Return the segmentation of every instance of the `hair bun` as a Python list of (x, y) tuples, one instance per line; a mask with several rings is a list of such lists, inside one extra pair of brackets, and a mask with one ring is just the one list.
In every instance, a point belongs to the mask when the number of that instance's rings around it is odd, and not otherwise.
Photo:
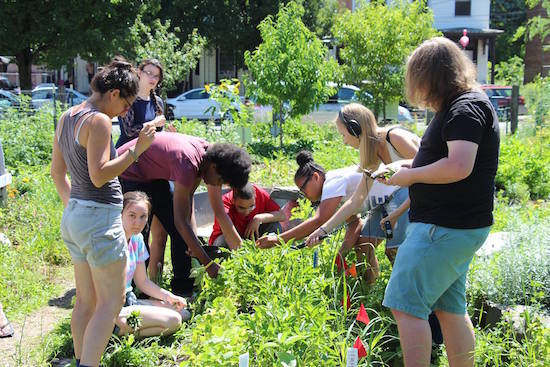
[(108, 65), (114, 68), (126, 70), (131, 70), (134, 66), (123, 57), (121, 56), (116, 56), (110, 61), (112, 62)]
[(296, 160), (299, 166), (301, 167), (309, 163), (314, 162), (314, 160), (311, 152), (303, 150), (298, 153), (296, 157)]

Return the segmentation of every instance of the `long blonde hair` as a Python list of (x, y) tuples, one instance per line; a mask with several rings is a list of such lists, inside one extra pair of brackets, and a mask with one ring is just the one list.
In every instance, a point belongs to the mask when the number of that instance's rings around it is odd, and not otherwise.
[(377, 155), (377, 150), (379, 142), (378, 127), (375, 117), (371, 110), (364, 106), (358, 103), (351, 103), (342, 107), (341, 113), (346, 121), (342, 121), (338, 118), (337, 122), (341, 123), (349, 132), (348, 123), (349, 121), (354, 120), (358, 122), (361, 128), (361, 134), (358, 136), (359, 140), (360, 166), (364, 169), (369, 169), (376, 168), (379, 163), (379, 159)]
[(455, 43), (445, 37), (435, 37), (423, 42), (411, 55), (407, 63), (405, 78), (406, 95), (410, 103), (422, 107), (428, 107), (436, 111), (442, 110), (453, 97), (462, 92), (479, 88), (476, 79), (476, 70), (472, 62), (459, 48)]

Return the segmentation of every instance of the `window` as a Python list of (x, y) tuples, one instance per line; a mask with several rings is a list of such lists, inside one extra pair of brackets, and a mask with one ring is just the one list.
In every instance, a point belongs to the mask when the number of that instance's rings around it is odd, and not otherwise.
[(471, 0), (456, 0), (455, 3), (455, 16), (470, 16), (471, 14)]
[(209, 94), (205, 92), (205, 91), (201, 89), (201, 90), (194, 91), (190, 93), (189, 93), (184, 97), (187, 99), (207, 99), (209, 98)]

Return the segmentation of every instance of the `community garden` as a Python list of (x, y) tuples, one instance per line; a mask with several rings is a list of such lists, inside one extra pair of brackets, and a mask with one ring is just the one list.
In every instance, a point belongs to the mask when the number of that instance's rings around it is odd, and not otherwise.
[[(223, 262), (223, 270), (216, 279), (209, 279), (199, 265), (194, 270), (199, 294), (190, 306), (193, 316), (173, 337), (139, 338), (139, 327), (133, 335), (111, 339), (103, 360), (103, 366), (237, 366), (241, 355), (247, 353), (251, 366), (346, 366), (346, 350), (354, 345), (359, 351), (359, 365), (401, 365), (402, 361), (396, 325), (388, 309), (380, 306), (391, 269), (380, 245), (381, 275), (375, 285), (367, 285), (362, 276), (364, 265), (357, 262), (352, 252), (346, 260), (347, 269), (340, 269), (334, 261), (342, 238), (337, 233), (315, 249), (292, 249), (292, 243), (261, 251), (248, 241)], [(544, 366), (549, 364), (550, 332), (547, 315), (550, 304), (550, 209), (548, 202), (550, 191), (550, 139), (548, 128), (527, 117), (514, 136), (503, 136), (495, 202), (495, 224), (492, 232), (506, 232), (503, 248), (493, 253), (485, 253), (474, 260), (468, 281), (469, 312), (477, 328), (476, 365), (497, 366), (514, 365)], [(0, 298), (9, 317), (18, 320), (47, 302), (60, 289), (55, 280), (71, 261), (60, 237), (59, 224), (63, 208), (48, 175), (53, 129), (47, 112), (30, 115), (11, 110), (0, 118), (0, 133), (7, 165), (15, 180), (9, 187), (7, 205), (0, 210), (1, 230), (9, 240), (0, 244)], [(250, 113), (241, 113), (233, 124), (216, 124), (185, 120), (173, 122), (179, 132), (201, 136), (209, 140), (243, 144), (243, 130), (251, 133), (244, 143), (254, 160), (251, 181), (267, 186), (291, 184), (296, 165), (294, 157), (299, 150), (308, 149), (314, 152), (315, 159), (328, 169), (357, 164), (357, 153), (343, 143), (333, 124), (319, 125), (288, 118), (284, 125), (284, 146), (270, 134), (270, 124), (254, 123)], [(72, 358), (72, 343), (68, 319), (63, 319), (52, 333), (43, 336), (41, 344), (33, 351), (18, 351), (20, 364), (46, 365), (56, 358)], [(439, 365), (446, 362), (444, 347), (434, 345), (433, 364)], [(293, 215), (303, 218), (308, 216), (311, 209), (305, 201)], [(421, 132), (424, 123), (408, 126)], [(502, 310), (495, 319), (493, 309)], [(170, 277), (166, 268), (165, 279)]]
[[(193, 270), (198, 295), (188, 306), (193, 315), (173, 336), (144, 338), (139, 334), (139, 315), (135, 315), (135, 333), (122, 337), (112, 337), (103, 356), (102, 367), (152, 366), (348, 366), (347, 348), (356, 347), (360, 366), (400, 366), (404, 364), (396, 324), (389, 310), (380, 304), (392, 270), (381, 245), (377, 250), (381, 273), (375, 284), (369, 286), (363, 278), (365, 268), (352, 251), (342, 263), (334, 261), (344, 233), (336, 232), (315, 248), (296, 249), (291, 242), (266, 250), (257, 249), (254, 243), (246, 240), (241, 248), (230, 253), (216, 279), (209, 278), (197, 262)], [(205, 87), (221, 105), (221, 116), (231, 116), (230, 122), (171, 121), (178, 132), (202, 137), (211, 142), (229, 142), (245, 147), (254, 161), (249, 181), (268, 187), (294, 185), (295, 154), (304, 149), (312, 151), (316, 162), (328, 170), (359, 164), (358, 152), (344, 144), (333, 123), (310, 123), (300, 118), (334, 93), (328, 82), (371, 81), (361, 86), (360, 96), (377, 91), (372, 100), (365, 101), (381, 118), (385, 118), (386, 100), (398, 101), (403, 92), (403, 59), (422, 41), (435, 35), (431, 14), (414, 2), (402, 10), (376, 5), (339, 17), (333, 32), (348, 47), (341, 52), (342, 66), (326, 59), (324, 45), (299, 21), (304, 12), (296, 4), (284, 6), (276, 18), (269, 16), (259, 26), (263, 42), (254, 52), (245, 52), (244, 60), (251, 77), (245, 87), (255, 103), (273, 106), (273, 124), (254, 121), (253, 106), (244, 105), (238, 95), (241, 84), (235, 80)], [(468, 311), (476, 329), (475, 366), (550, 366), (550, 127), (547, 123), (550, 111), (550, 79), (543, 78), (521, 88), (530, 114), (521, 120), (514, 136), (502, 131), (492, 234), (495, 246), (485, 246), (472, 263), (467, 285)], [(54, 127), (52, 113), (46, 109), (31, 112), (24, 100), (17, 110), (6, 109), (0, 116), (0, 139), (13, 181), (7, 189), (7, 200), (0, 209), (0, 299), (8, 317), (16, 324), (33, 330), (42, 326), (26, 322), (28, 316), (68, 289), (63, 287), (72, 276), (70, 256), (60, 237), (60, 224), (63, 207), (49, 174)], [(22, 338), (9, 356), (0, 355), (0, 364), (41, 366), (74, 364), (69, 318), (55, 320), (55, 330), (41, 334), (41, 342), (28, 349)], [(171, 38), (158, 36), (170, 25), (156, 27), (156, 37), (167, 42), (159, 45), (151, 35), (137, 57), (155, 56), (169, 66)], [(368, 34), (407, 27), (412, 28), (385, 38), (386, 44), (367, 44), (377, 40)], [(432, 365), (447, 365), (444, 346), (433, 344)], [(302, 220), (310, 215), (313, 207), (303, 199), (292, 215)], [(421, 135), (427, 122), (419, 120), (405, 127)], [(167, 286), (171, 269), (167, 263), (162, 281)], [(192, 53), (198, 58), (202, 43), (197, 41)], [(194, 63), (190, 61), (181, 73), (188, 73)], [(411, 34), (405, 41), (399, 34)], [(365, 60), (379, 64), (362, 65)]]

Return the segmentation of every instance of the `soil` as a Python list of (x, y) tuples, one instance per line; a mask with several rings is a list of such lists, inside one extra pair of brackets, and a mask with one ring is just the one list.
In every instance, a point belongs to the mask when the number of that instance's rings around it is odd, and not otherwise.
[(59, 272), (60, 278), (55, 281), (62, 287), (63, 291), (55, 297), (49, 300), (47, 304), (23, 318), (21, 322), (11, 321), (15, 332), (14, 337), (0, 339), (0, 367), (9, 367), (32, 366), (36, 365), (32, 360), (32, 353), (37, 347), (47, 334), (55, 328), (61, 320), (69, 316), (72, 311), (72, 299), (75, 294), (74, 282), (71, 269), (64, 269)]

